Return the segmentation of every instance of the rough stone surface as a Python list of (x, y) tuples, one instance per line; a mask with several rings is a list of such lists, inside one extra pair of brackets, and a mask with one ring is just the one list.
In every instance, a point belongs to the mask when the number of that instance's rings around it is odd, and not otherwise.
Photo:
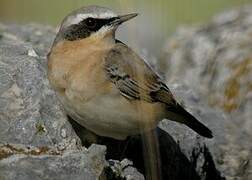
[[(36, 26), (27, 26), (26, 33), (22, 33), (25, 28), (21, 26), (10, 27), (0, 24), (0, 33), (2, 36), (0, 40), (0, 119), (1, 123), (0, 130), (0, 142), (5, 143), (22, 144), (36, 146), (57, 146), (61, 149), (75, 149), (80, 147), (79, 139), (71, 127), (65, 115), (61, 109), (53, 91), (50, 89), (46, 75), (45, 62), (45, 49), (49, 45), (41, 39), (53, 39), (52, 35), (47, 38), (37, 38), (41, 45), (37, 42), (34, 42), (39, 33), (44, 36), (48, 34), (47, 29), (41, 27), (36, 30)], [(44, 52), (43, 56), (36, 53), (40, 50)], [(29, 37), (33, 39), (32, 44), (25, 36)], [(15, 33), (15, 31), (20, 33)]]
[(145, 179), (143, 175), (137, 171), (137, 169), (133, 167), (133, 162), (128, 160), (129, 159), (123, 159), (122, 161), (114, 160), (110, 160), (108, 161), (110, 169), (111, 169), (113, 173), (116, 178), (121, 178), (127, 180), (143, 180)]
[[(80, 180), (95, 180), (102, 177), (103, 169), (106, 164), (105, 155), (105, 146), (92, 145), (89, 149), (84, 149), (79, 151), (73, 150), (68, 150), (63, 152), (59, 152), (51, 150), (51, 153), (45, 152), (40, 153), (42, 154), (28, 153), (32, 150), (27, 151), (26, 150), (27, 154), (23, 153), (19, 154), (16, 151), (16, 154), (9, 157), (10, 158), (5, 158), (0, 161), (0, 180), (31, 180), (67, 180), (71, 179)], [(33, 152), (38, 152), (40, 151), (34, 147)], [(17, 147), (11, 146), (10, 151)], [(18, 149), (21, 150), (20, 146)]]
[(252, 123), (251, 119), (252, 115), (251, 111), (252, 107), (252, 90), (251, 86), (252, 78), (252, 6), (247, 6), (238, 9), (234, 9), (223, 13), (217, 16), (208, 24), (204, 26), (196, 28), (186, 27), (181, 27), (168, 41), (165, 47), (161, 60), (163, 67), (166, 67), (166, 76), (169, 82), (181, 82), (186, 84), (194, 90), (200, 93), (202, 98), (209, 104), (217, 109), (222, 110), (228, 121), (225, 125), (225, 131), (226, 145), (221, 147), (223, 156), (219, 162), (227, 179), (252, 179), (252, 168), (251, 164), (252, 156), (252, 146), (251, 142), (252, 136)]
[(228, 122), (222, 112), (211, 108), (204, 101), (198, 94), (186, 85), (173, 84), (170, 88), (173, 93), (178, 100), (184, 105), (184, 107), (208, 127), (213, 131), (214, 139), (207, 139), (200, 136), (192, 130), (185, 126), (172, 121), (164, 120), (159, 123), (159, 127), (168, 133), (178, 145), (181, 151), (195, 168), (198, 175), (203, 179), (224, 179), (224, 170), (219, 162), (223, 161), (223, 148), (225, 148), (227, 140), (225, 136), (226, 132), (225, 127)]
[(232, 112), (243, 109), (251, 99), (252, 65), (252, 52), (251, 54), (252, 44), (251, 40), (252, 34), (252, 6), (248, 7), (229, 11), (218, 16), (212, 20), (209, 24), (199, 28), (180, 28), (174, 36), (167, 43), (163, 57), (168, 69), (166, 76), (171, 81), (182, 81), (204, 94), (211, 105), (217, 106), (228, 112)]

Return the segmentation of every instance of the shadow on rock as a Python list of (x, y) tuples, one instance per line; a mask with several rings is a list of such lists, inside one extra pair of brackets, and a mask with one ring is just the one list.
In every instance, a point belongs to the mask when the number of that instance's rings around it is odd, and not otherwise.
[[(209, 180), (222, 180), (224, 179), (216, 168), (212, 156), (210, 152), (206, 146), (202, 146), (200, 150), (196, 150), (192, 152), (190, 159), (182, 152), (178, 143), (165, 131), (157, 127), (156, 132), (158, 137), (160, 154), (160, 158), (162, 166), (161, 171), (162, 175), (162, 179), (167, 180), (167, 179), (172, 180), (202, 180), (200, 179)], [(107, 147), (106, 159), (108, 160), (115, 159), (120, 161), (126, 158), (133, 161), (134, 165), (141, 173), (146, 174), (145, 169), (143, 151), (143, 142), (141, 136), (134, 136), (130, 137), (123, 141), (105, 137), (96, 136), (96, 143), (104, 145)], [(90, 146), (93, 139), (94, 135), (92, 136), (92, 140), (86, 140), (91, 137), (89, 132), (74, 121), (70, 119), (70, 121), (85, 146)], [(198, 158), (204, 158), (204, 162), (202, 167), (199, 172), (196, 170)], [(110, 166), (113, 166), (113, 161), (108, 161), (111, 162)]]

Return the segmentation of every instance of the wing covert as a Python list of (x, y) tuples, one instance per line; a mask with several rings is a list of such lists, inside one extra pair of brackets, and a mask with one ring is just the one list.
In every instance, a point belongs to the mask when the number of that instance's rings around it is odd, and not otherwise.
[(120, 91), (121, 94), (128, 99), (133, 100), (144, 100), (148, 102), (162, 102), (168, 104), (173, 101), (173, 97), (167, 86), (162, 82), (160, 78), (143, 59), (141, 59), (138, 55), (125, 45), (121, 43), (117, 43), (115, 47), (109, 52), (105, 60), (105, 67), (107, 74), (110, 79)]

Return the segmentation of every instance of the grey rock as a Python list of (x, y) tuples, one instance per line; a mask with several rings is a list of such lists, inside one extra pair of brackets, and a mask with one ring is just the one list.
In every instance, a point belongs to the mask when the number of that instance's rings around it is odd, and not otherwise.
[[(220, 162), (223, 161), (223, 149), (226, 145), (227, 140), (225, 136), (226, 132), (225, 129), (225, 125), (229, 122), (225, 117), (223, 112), (210, 108), (204, 100), (204, 99), (199, 96), (200, 95), (185, 85), (174, 84), (169, 86), (171, 91), (172, 91), (178, 101), (190, 112), (210, 129), (212, 130), (214, 138), (212, 139), (207, 139), (199, 135), (192, 130), (185, 126), (181, 124), (168, 120), (164, 120), (159, 123), (159, 127), (170, 135), (177, 144), (180, 150), (194, 167), (197, 173), (200, 177), (200, 179), (224, 179), (225, 175), (222, 167)], [(179, 156), (176, 153), (175, 156)]]
[(7, 37), (11, 39), (19, 41), (26, 42), (32, 45), (32, 46), (38, 55), (44, 57), (48, 52), (56, 33), (56, 29), (49, 26), (31, 23), (31, 24), (22, 25), (12, 24), (0, 24), (0, 33), (3, 37)]
[(137, 171), (137, 169), (133, 166), (133, 162), (127, 159), (123, 159), (122, 161), (114, 160), (109, 160), (109, 166), (108, 166), (112, 171), (115, 175), (119, 180), (119, 178), (127, 180), (143, 180), (145, 179), (143, 175)]
[[(80, 142), (68, 121), (66, 116), (62, 110), (53, 91), (50, 89), (46, 74), (45, 57), (46, 53), (41, 44), (47, 48), (48, 48), (49, 42), (47, 45), (45, 39), (52, 39), (45, 28), (40, 27), (39, 30), (41, 37), (36, 39), (41, 43), (37, 43), (34, 39), (36, 26), (28, 26), (25, 32), (24, 27), (15, 26), (13, 27), (0, 24), (0, 31), (2, 35), (0, 42), (0, 120), (1, 124), (0, 129), (0, 143), (8, 143), (29, 145), (36, 146), (56, 146), (60, 149), (75, 149), (80, 148)], [(33, 44), (24, 37), (28, 36), (35, 41)], [(37, 54), (37, 50), (41, 50), (45, 54), (41, 55)], [(48, 34), (48, 38), (43, 38), (42, 35), (46, 37)]]
[(37, 148), (23, 149), (19, 147), (18, 148), (10, 145), (6, 147), (6, 152), (9, 146), (10, 147), (9, 151), (13, 151), (13, 149), (17, 149), (23, 152), (15, 152), (15, 155), (5, 158), (0, 161), (0, 180), (12, 180), (16, 179), (21, 180), (67, 180), (71, 179), (82, 180), (95, 180), (103, 177), (103, 170), (106, 163), (105, 158), (105, 146), (93, 145), (88, 149), (78, 150), (69, 150), (62, 152), (56, 150), (52, 150), (42, 151)]
[(196, 90), (200, 90), (201, 94), (209, 96), (206, 97), (210, 104), (221, 108), (227, 112), (232, 112), (243, 109), (243, 108), (250, 99), (251, 93), (250, 84), (252, 75), (251, 72), (251, 52), (252, 44), (250, 40), (252, 29), (252, 15), (251, 11), (252, 7), (248, 6), (240, 9), (235, 9), (224, 13), (216, 17), (207, 25), (197, 28), (191, 28), (183, 27), (178, 30), (173, 37), (168, 40), (162, 60), (164, 64), (167, 64), (167, 79), (171, 82), (176, 80), (188, 84)]
[(251, 87), (252, 77), (252, 53), (251, 55), (252, 45), (251, 37), (252, 31), (252, 6), (247, 6), (227, 11), (215, 17), (209, 24), (199, 27), (180, 27), (177, 31), (167, 42), (164, 52), (161, 59), (161, 64), (166, 68), (166, 76), (169, 83), (178, 82), (186, 84), (200, 94), (201, 98), (211, 106), (218, 110), (222, 110), (227, 120), (224, 124), (224, 129), (225, 133), (221, 133), (226, 140), (225, 145), (221, 145), (222, 160), (218, 161), (223, 173), (226, 175), (227, 179), (248, 179), (251, 177), (252, 167), (250, 162), (252, 159), (252, 146), (251, 142), (252, 136), (251, 110), (252, 106), (252, 91)]

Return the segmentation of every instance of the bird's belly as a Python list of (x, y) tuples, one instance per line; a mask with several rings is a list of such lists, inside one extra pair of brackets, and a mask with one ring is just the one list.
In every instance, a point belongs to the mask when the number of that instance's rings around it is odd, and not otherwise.
[[(98, 96), (88, 101), (80, 101), (82, 100), (75, 101), (72, 99), (68, 99), (64, 97), (61, 97), (61, 100), (68, 114), (80, 124), (90, 130), (101, 136), (105, 136), (110, 137), (117, 139), (125, 139), (127, 136), (140, 133), (141, 124), (149, 122), (140, 116), (143, 113), (139, 113), (137, 107), (129, 101), (120, 95), (101, 95), (103, 96)], [(149, 123), (153, 126), (153, 123)]]

